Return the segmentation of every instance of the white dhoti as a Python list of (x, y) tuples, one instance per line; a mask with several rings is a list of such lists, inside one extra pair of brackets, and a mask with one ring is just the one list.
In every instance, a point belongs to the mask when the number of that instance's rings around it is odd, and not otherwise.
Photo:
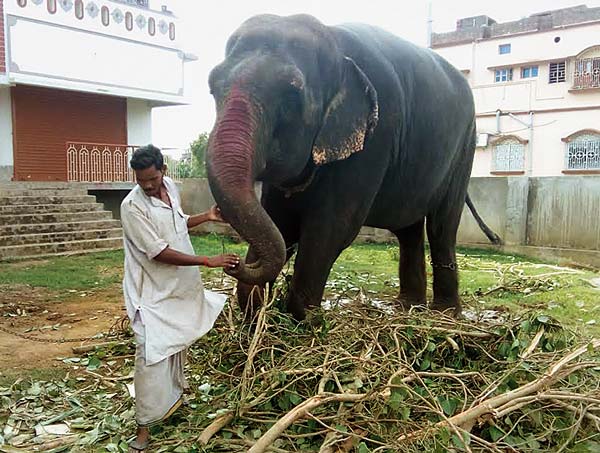
[(135, 329), (136, 345), (134, 382), (135, 394), (136, 420), (139, 426), (150, 426), (167, 418), (181, 405), (183, 394), (187, 384), (184, 374), (184, 368), (187, 354), (185, 349), (168, 357), (157, 363), (147, 365), (145, 358), (145, 341), (143, 329)]

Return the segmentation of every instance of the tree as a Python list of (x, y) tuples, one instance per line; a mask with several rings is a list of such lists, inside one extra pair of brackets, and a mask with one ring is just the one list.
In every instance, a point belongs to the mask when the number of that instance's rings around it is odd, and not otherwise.
[(202, 132), (204, 133), (199, 134), (198, 138), (190, 144), (191, 160), (191, 174), (195, 177), (206, 177), (206, 153), (208, 144), (208, 140), (209, 134), (206, 132)]

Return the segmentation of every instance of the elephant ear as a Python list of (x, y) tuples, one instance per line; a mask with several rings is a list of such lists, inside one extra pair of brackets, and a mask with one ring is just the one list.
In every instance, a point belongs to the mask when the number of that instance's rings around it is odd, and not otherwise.
[(344, 62), (344, 76), (342, 86), (328, 106), (323, 124), (314, 143), (312, 151), (313, 160), (316, 165), (322, 165), (332, 162), (345, 159), (364, 148), (364, 143), (377, 124), (378, 120), (378, 109), (377, 92), (368, 78), (352, 59), (345, 57)]

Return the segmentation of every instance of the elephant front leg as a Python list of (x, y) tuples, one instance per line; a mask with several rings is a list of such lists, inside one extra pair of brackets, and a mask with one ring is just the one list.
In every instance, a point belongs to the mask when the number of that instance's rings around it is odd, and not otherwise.
[(408, 310), (414, 306), (422, 306), (426, 305), (426, 276), (424, 246), (424, 219), (421, 220), (412, 225), (394, 232), (398, 239), (400, 247), (399, 269), (400, 291), (398, 299), (403, 309)]
[[(359, 231), (360, 227), (345, 231), (341, 228), (335, 231), (331, 228), (336, 225), (321, 225), (305, 226), (300, 240), (294, 268), (294, 272), (287, 300), (287, 310), (298, 320), (302, 320), (306, 317), (307, 311), (313, 308), (320, 307), (326, 283), (333, 265), (342, 251), (351, 244)], [(317, 216), (313, 217), (322, 218)]]

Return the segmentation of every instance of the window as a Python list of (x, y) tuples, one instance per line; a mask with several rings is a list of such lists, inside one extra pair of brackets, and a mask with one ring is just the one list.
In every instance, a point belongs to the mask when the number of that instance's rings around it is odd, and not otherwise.
[(502, 68), (504, 69), (499, 69), (495, 70), (495, 82), (501, 82), (512, 81), (513, 79), (513, 68)]
[(110, 22), (110, 13), (108, 7), (104, 6), (101, 9), (101, 19), (102, 23), (104, 26), (108, 26)]
[(151, 36), (154, 36), (156, 31), (156, 27), (155, 20), (154, 18), (149, 18), (148, 23), (148, 31)]
[(27, 0), (17, 0), (17, 4), (21, 7), (25, 7), (27, 4)]
[(600, 88), (600, 57), (592, 57), (590, 58), (583, 58), (575, 60), (573, 76), (573, 89)]
[(499, 54), (507, 54), (511, 53), (511, 44), (501, 44), (503, 45), (499, 45)]
[(171, 41), (175, 40), (175, 24), (171, 22), (170, 24), (169, 22), (169, 37)]
[(56, 0), (47, 0), (47, 9), (50, 14), (55, 14), (57, 9), (57, 5)]
[(521, 77), (522, 79), (539, 77), (538, 76), (538, 66), (532, 66), (528, 67), (522, 67), (521, 70)]
[(84, 5), (82, 0), (75, 0), (75, 14), (78, 20), (79, 19), (83, 19), (84, 15)]
[(129, 32), (130, 31), (133, 29), (133, 16), (131, 12), (126, 12), (125, 17), (125, 22), (126, 28)]
[(550, 63), (549, 68), (549, 82), (550, 84), (562, 82), (565, 82), (566, 76), (566, 64), (565, 60), (560, 62), (556, 62)]
[(584, 133), (566, 143), (566, 168), (569, 170), (600, 170), (600, 133)]
[(505, 172), (524, 171), (524, 161), (525, 145), (514, 138), (510, 138), (504, 140), (493, 147), (493, 171), (500, 172)]

